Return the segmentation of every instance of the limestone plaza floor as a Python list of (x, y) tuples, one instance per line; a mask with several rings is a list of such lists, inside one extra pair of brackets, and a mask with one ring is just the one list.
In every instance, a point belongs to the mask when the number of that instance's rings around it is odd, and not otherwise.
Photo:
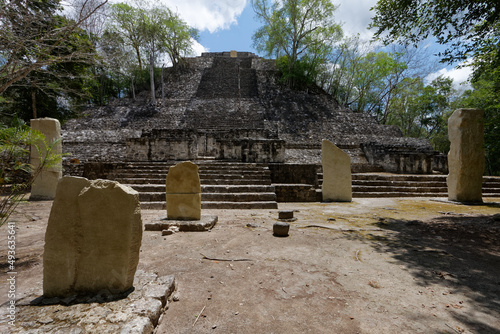
[[(350, 203), (279, 203), (278, 209), (242, 210), (216, 209), (203, 210), (202, 214), (219, 216), (218, 222), (210, 232), (181, 232), (166, 236), (157, 231), (144, 231), (138, 270), (160, 276), (174, 275), (177, 286), (155, 329), (156, 333), (500, 333), (500, 197), (486, 199), (483, 205), (459, 205), (431, 198), (356, 198)], [(14, 328), (5, 321), (8, 303), (7, 224), (0, 228), (0, 257), (2, 262), (0, 293), (1, 314), (0, 333), (117, 333), (124, 312), (103, 303), (67, 306), (23, 306), (41, 295), (44, 234), (52, 202), (23, 202), (11, 219), (15, 221), (16, 241), (16, 299), (18, 306)], [(277, 238), (272, 235), (272, 225), (278, 219), (278, 210), (293, 210), (297, 220), (291, 223), (289, 238)], [(166, 214), (163, 210), (142, 210), (143, 224)], [(92, 310), (69, 319), (62, 316), (71, 307)]]

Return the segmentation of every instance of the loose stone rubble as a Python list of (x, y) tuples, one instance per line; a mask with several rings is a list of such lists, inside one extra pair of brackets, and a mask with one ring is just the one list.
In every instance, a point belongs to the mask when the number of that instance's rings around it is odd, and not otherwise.
[(124, 293), (132, 288), (134, 276), (138, 264), (142, 233), (142, 224), (138, 194), (135, 190), (113, 181), (103, 180), (89, 180), (77, 177), (64, 177), (59, 184), (51, 212), (45, 237), (43, 284), (43, 293), (45, 297), (66, 297), (74, 295), (85, 295), (107, 290), (114, 294)]
[(168, 219), (185, 220), (200, 220), (201, 216), (201, 188), (197, 165), (188, 161), (187, 162), (183, 162), (169, 168), (166, 180), (166, 197), (167, 213)]
[(484, 128), (483, 119), (484, 111), (475, 109), (457, 109), (448, 120), (448, 135), (450, 142), (450, 150), (448, 155), (449, 173), (447, 180), (448, 190), (448, 199), (453, 201), (466, 202), (482, 202), (482, 189), (483, 175), (485, 166), (483, 145), (484, 141)]
[(322, 140), (322, 156), (323, 178), (322, 191), (323, 201), (333, 201), (348, 202), (352, 201), (352, 188), (351, 165), (351, 161), (349, 155), (344, 152), (331, 142), (327, 140)]
[(116, 301), (113, 296), (106, 289), (97, 294), (85, 296), (71, 296), (63, 299), (59, 298), (39, 298), (33, 299), (33, 295), (18, 301), (18, 313), (15, 325), (9, 327), (10, 333), (98, 333), (151, 334), (160, 321), (160, 317), (168, 307), (168, 303), (176, 287), (174, 275), (160, 277), (156, 274), (137, 271), (133, 284), (135, 288), (127, 297)]
[[(31, 188), (30, 200), (50, 200), (54, 199), (58, 182), (62, 175), (62, 164), (60, 161), (52, 166), (43, 168), (41, 172), (36, 176)], [(30, 120), (32, 130), (36, 130), (44, 134), (46, 143), (51, 149), (50, 153), (56, 155), (62, 154), (61, 133), (60, 122), (56, 119), (50, 118), (39, 118)], [(40, 142), (31, 146), (31, 155), (30, 160), (34, 170), (38, 169), (42, 162), (41, 156), (45, 156), (48, 148), (44, 143)]]

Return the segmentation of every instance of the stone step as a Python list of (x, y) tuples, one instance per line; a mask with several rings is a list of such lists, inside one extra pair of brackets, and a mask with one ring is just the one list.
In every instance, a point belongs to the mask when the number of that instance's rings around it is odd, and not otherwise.
[[(379, 198), (388, 197), (444, 197), (448, 198), (448, 192), (442, 192), (438, 193), (434, 192), (429, 193), (419, 192), (415, 193), (409, 192), (403, 193), (405, 192), (353, 192), (353, 197), (360, 198), (370, 198), (381, 197)], [(482, 196), (483, 198), (490, 197), (499, 197), (499, 193), (483, 193)]]
[[(202, 193), (233, 193), (248, 192), (252, 193), (255, 192), (274, 192), (275, 190), (274, 186), (268, 185), (201, 185)], [(166, 190), (165, 188), (165, 184), (127, 184), (138, 192), (160, 192), (164, 194)]]
[(352, 174), (352, 180), (369, 180), (373, 181), (375, 180), (380, 181), (378, 180), (387, 181), (406, 181), (429, 182), (446, 182), (446, 175), (419, 175), (397, 174), (374, 174), (369, 173), (365, 174)]
[(352, 186), (383, 186), (406, 187), (446, 187), (447, 185), (445, 181), (438, 181), (434, 182), (424, 181), (420, 182), (416, 181), (397, 181), (375, 180), (352, 180)]
[[(202, 201), (217, 201), (221, 202), (225, 201), (230, 202), (246, 202), (269, 201), (276, 201), (276, 193), (266, 193), (202, 193), (201, 196)], [(163, 201), (166, 196), (165, 192), (140, 192), (139, 195), (139, 200), (142, 202), (148, 202)]]
[[(229, 171), (221, 172), (211, 171), (209, 172), (200, 172), (199, 174), (200, 180), (204, 179), (208, 179), (219, 178), (222, 176), (227, 179), (238, 179), (250, 177), (253, 178), (270, 177), (270, 171)], [(167, 174), (159, 171), (125, 171), (117, 173), (111, 173), (107, 176), (114, 179), (121, 178), (135, 178), (139, 177), (144, 178), (162, 178), (166, 180)]]
[[(205, 166), (198, 166), (200, 173), (214, 171), (212, 172), (227, 171), (228, 173), (232, 172), (243, 171), (269, 171), (269, 168), (261, 166), (248, 166), (236, 165), (232, 166), (228, 165), (209, 165)], [(169, 168), (174, 165), (157, 166), (147, 165), (135, 165), (131, 166), (118, 167), (115, 170), (116, 173), (127, 172), (159, 172), (168, 173)]]
[(374, 198), (395, 197), (447, 197), (447, 192), (353, 192), (353, 198)]
[[(211, 179), (201, 180), (202, 185), (271, 185), (270, 179), (250, 179), (246, 178), (244, 179)], [(165, 184), (166, 180), (163, 178), (150, 178), (146, 179), (138, 178), (113, 178), (113, 180), (117, 181), (123, 184)]]
[(276, 201), (272, 201), (266, 202), (259, 201), (257, 202), (202, 202), (202, 209), (277, 209), (278, 205)]
[(270, 178), (268, 179), (205, 179), (201, 181), (203, 185), (271, 185), (271, 181)]
[[(266, 202), (259, 201), (257, 202), (201, 202), (201, 209), (277, 209), (278, 205), (276, 201), (272, 201)], [(146, 210), (166, 210), (166, 202), (162, 201), (157, 201), (155, 202), (141, 202), (141, 209)]]
[(484, 187), (483, 185), (482, 192), (485, 193), (496, 194), (498, 196), (500, 193), (500, 186), (498, 187)]
[(394, 186), (390, 185), (386, 186), (358, 186), (352, 185), (352, 192), (369, 192), (367, 193), (376, 192), (401, 192), (406, 193), (404, 192), (419, 193), (428, 193), (437, 192), (435, 193), (447, 192), (447, 187), (436, 187), (404, 186)]
[[(227, 208), (242, 209), (277, 208), (275, 187), (271, 186), (270, 171), (266, 164), (229, 162), (216, 162), (208, 161), (196, 161), (199, 168), (199, 173), (202, 191), (202, 208)], [(130, 186), (138, 191), (142, 209), (165, 209), (165, 190), (166, 176), (170, 167), (175, 164), (171, 162), (159, 162), (155, 163), (131, 162), (111, 173), (108, 177)]]
[(211, 202), (256, 202), (261, 201), (263, 202), (276, 201), (276, 192), (268, 193), (262, 192), (260, 193), (202, 193), (202, 201)]

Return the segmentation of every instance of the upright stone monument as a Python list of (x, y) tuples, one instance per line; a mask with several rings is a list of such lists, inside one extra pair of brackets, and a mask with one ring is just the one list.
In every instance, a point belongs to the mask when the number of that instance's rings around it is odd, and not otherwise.
[(451, 116), (448, 121), (448, 135), (450, 142), (450, 150), (448, 154), (448, 160), (449, 174), (447, 179), (448, 191), (448, 199), (453, 201), (466, 202), (482, 202), (482, 179), (485, 166), (485, 162), (483, 145), (484, 141), (484, 126), (483, 121), (484, 111), (475, 109), (457, 109)]
[(122, 293), (132, 288), (134, 276), (138, 264), (142, 235), (142, 224), (139, 199), (136, 191), (117, 182), (105, 180), (89, 180), (78, 177), (63, 177), (59, 183), (50, 215), (45, 237), (45, 244), (43, 260), (43, 293), (45, 297), (62, 297), (74, 295), (84, 295), (96, 293), (102, 290), (108, 290), (112, 293)]
[[(31, 190), (30, 200), (50, 200), (54, 199), (58, 182), (62, 175), (62, 161), (53, 166), (45, 168), (37, 175), (32, 185)], [(30, 120), (32, 130), (37, 130), (44, 134), (46, 143), (50, 145), (57, 141), (59, 141), (52, 146), (51, 154), (62, 154), (62, 145), (60, 140), (61, 136), (60, 124), (57, 119), (47, 118), (40, 118)], [(34, 170), (38, 169), (46, 152), (46, 146), (42, 143), (37, 143), (37, 145), (32, 145), (31, 150), (30, 159), (33, 166)], [(38, 147), (40, 151), (38, 151), (36, 147)]]
[(351, 165), (351, 161), (349, 155), (344, 152), (331, 142), (327, 140), (322, 140), (322, 158), (323, 178), (322, 191), (323, 201), (329, 201), (348, 202), (352, 201), (352, 188)]
[(166, 195), (167, 215), (168, 219), (185, 220), (200, 220), (201, 216), (201, 188), (198, 170), (198, 166), (190, 161), (186, 162), (183, 162), (169, 168), (166, 180)]

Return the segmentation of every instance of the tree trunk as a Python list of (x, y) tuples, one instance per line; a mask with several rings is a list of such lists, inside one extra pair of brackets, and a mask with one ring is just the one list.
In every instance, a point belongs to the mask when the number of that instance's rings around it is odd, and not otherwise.
[(162, 99), (162, 105), (165, 105), (165, 100), (164, 83), (164, 64), (162, 65), (161, 76), (161, 83)]
[(134, 77), (132, 75), (131, 82), (132, 98), (134, 102), (136, 100), (135, 89), (134, 81)]
[(154, 57), (152, 53), (150, 56), (150, 77), (151, 95), (151, 102), (154, 104), (156, 102), (155, 97), (155, 92), (154, 73)]
[(141, 70), (142, 72), (142, 64), (140, 52), (139, 48), (136, 47), (135, 49), (138, 62), (140, 72)]
[(36, 119), (37, 117), (36, 99), (36, 94), (35, 87), (36, 86), (32, 85), (31, 95), (32, 103), (33, 119)]

